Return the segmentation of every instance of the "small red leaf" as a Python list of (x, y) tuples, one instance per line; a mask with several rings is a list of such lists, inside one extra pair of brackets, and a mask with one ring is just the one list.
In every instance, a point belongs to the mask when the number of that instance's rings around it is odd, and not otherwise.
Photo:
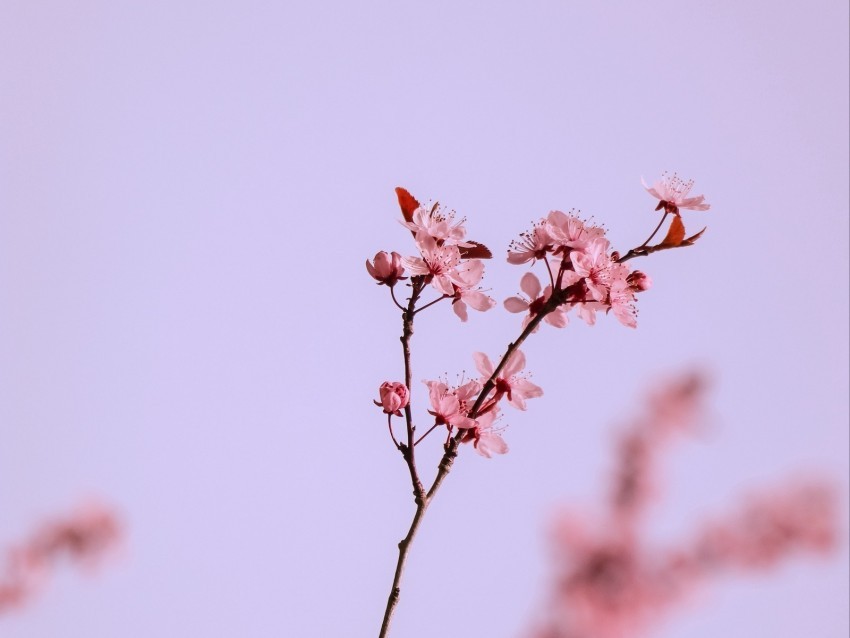
[(395, 190), (404, 219), (408, 222), (412, 222), (413, 218), (413, 212), (420, 207), (420, 203), (405, 189), (401, 187), (396, 187)]
[(702, 230), (690, 237), (682, 241), (682, 245), (693, 245), (703, 234), (708, 227), (704, 227)]
[(460, 256), (465, 259), (489, 259), (493, 257), (491, 251), (484, 245), (477, 242), (470, 241), (465, 243), (474, 244), (469, 247), (459, 247)]
[(683, 223), (679, 215), (674, 215), (666, 236), (659, 246), (672, 247), (681, 245), (685, 236), (685, 229)]

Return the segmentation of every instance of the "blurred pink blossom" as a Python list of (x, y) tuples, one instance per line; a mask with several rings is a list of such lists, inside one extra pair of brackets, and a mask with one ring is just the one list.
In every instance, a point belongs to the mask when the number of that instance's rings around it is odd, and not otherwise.
[(79, 508), (67, 517), (46, 522), (23, 542), (7, 550), (5, 570), (0, 572), (0, 613), (19, 606), (33, 597), (52, 571), (63, 558), (70, 559), (73, 563), (90, 568), (95, 566), (112, 550), (117, 546), (122, 536), (122, 526), (112, 510), (97, 504), (89, 504)]
[(635, 638), (648, 635), (662, 617), (687, 600), (689, 594), (719, 573), (749, 571), (771, 567), (793, 554), (801, 552), (828, 553), (837, 544), (835, 489), (823, 481), (797, 481), (768, 490), (747, 500), (737, 513), (703, 523), (686, 541), (667, 547), (657, 547), (647, 539), (643, 524), (650, 503), (659, 495), (657, 468), (660, 454), (674, 435), (692, 432), (702, 417), (706, 381), (700, 374), (691, 373), (656, 386), (647, 396), (646, 409), (620, 434), (612, 489), (603, 514), (581, 516), (573, 510), (561, 514), (554, 527), (552, 539), (555, 558), (555, 571), (551, 591), (540, 620), (528, 635), (537, 638)]

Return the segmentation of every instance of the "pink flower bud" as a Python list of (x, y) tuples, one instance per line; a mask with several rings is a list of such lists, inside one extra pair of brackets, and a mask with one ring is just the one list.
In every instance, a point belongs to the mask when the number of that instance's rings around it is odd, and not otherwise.
[(635, 270), (628, 275), (627, 282), (631, 289), (636, 292), (642, 292), (650, 289), (652, 285), (652, 281), (650, 277), (641, 271)]
[(369, 274), (381, 284), (385, 284), (389, 286), (394, 286), (397, 281), (403, 279), (404, 269), (401, 260), (401, 255), (394, 251), (390, 254), (384, 251), (380, 251), (375, 256), (373, 263), (366, 261), (366, 266)]
[(379, 388), (380, 402), (375, 401), (375, 404), (381, 406), (385, 414), (393, 414), (397, 416), (401, 416), (401, 409), (405, 408), (409, 402), (409, 391), (406, 385), (400, 382), (383, 382)]

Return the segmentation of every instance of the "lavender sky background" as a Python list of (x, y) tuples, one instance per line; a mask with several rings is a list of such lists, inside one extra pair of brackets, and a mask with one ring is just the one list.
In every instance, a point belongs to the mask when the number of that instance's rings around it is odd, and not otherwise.
[[(641, 264), (656, 286), (640, 300), (639, 328), (632, 332), (608, 318), (591, 329), (576, 321), (562, 332), (544, 328), (525, 348), (534, 378), (547, 393), (526, 412), (508, 414), (510, 454), (488, 461), (464, 449), (417, 538), (394, 625), (394, 637), (518, 636), (531, 617), (546, 583), (546, 523), (558, 503), (591, 504), (603, 495), (614, 431), (656, 377), (699, 364), (713, 375), (710, 433), (675, 447), (665, 466), (667, 489), (651, 530), (660, 541), (685, 537), (702, 519), (734, 509), (746, 492), (816, 471), (841, 485), (843, 544), (833, 560), (796, 559), (767, 576), (721, 579), (659, 630), (658, 638), (748, 636), (837, 638), (848, 634), (848, 15), (847, 2), (540, 2), (532, 3), (46, 2), (5, 0), (0, 15), (0, 546), (14, 542), (41, 520), (93, 496), (118, 507), (130, 532), (123, 554), (93, 578), (65, 568), (26, 610), (0, 618), (0, 634), (7, 637), (376, 636), (400, 540), (412, 512), (407, 474), (371, 401), (381, 380), (400, 378), (399, 321), (385, 294), (367, 276), (362, 262), (380, 249), (412, 252), (411, 238), (399, 225), (393, 187), (403, 184), (423, 200), (434, 198), (467, 216), (470, 235), (495, 249), (484, 280), (499, 301), (516, 292), (522, 271), (501, 259), (508, 242), (548, 210), (577, 208), (607, 224), (615, 247), (639, 245), (657, 218), (639, 180), (670, 170), (695, 179), (713, 209), (685, 216), (689, 231), (710, 226), (697, 247), (654, 256)], [(462, 325), (446, 307), (423, 316), (414, 339), (415, 380), (473, 370), (472, 351), (499, 353), (518, 332), (519, 318), (498, 309)]]

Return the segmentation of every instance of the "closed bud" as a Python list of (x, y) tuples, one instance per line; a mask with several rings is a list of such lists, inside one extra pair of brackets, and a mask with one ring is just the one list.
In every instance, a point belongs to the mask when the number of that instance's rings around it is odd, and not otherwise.
[(375, 404), (383, 408), (383, 412), (387, 414), (393, 414), (397, 416), (401, 416), (401, 409), (405, 408), (409, 402), (409, 391), (406, 385), (400, 382), (385, 382), (380, 385), (379, 392), (380, 402), (375, 401)]
[(630, 288), (635, 292), (642, 292), (650, 289), (652, 285), (652, 281), (650, 277), (641, 271), (635, 270), (630, 273), (627, 278), (627, 282)]
[(375, 256), (373, 263), (366, 261), (366, 266), (370, 275), (381, 284), (385, 284), (389, 286), (394, 286), (399, 280), (403, 279), (404, 269), (401, 260), (401, 255), (396, 252), (388, 253), (384, 251), (380, 251)]

